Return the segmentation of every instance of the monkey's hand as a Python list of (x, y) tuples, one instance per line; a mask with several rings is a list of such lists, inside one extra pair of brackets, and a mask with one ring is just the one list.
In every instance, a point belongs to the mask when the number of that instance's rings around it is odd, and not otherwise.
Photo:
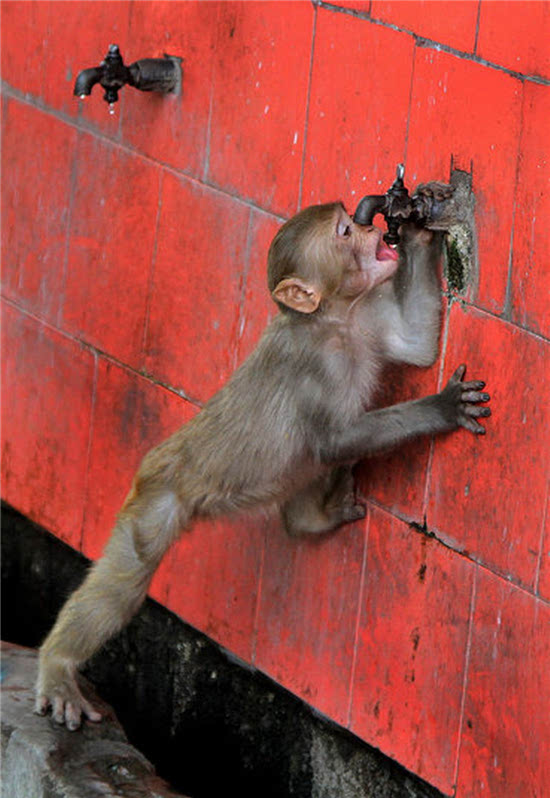
[(490, 408), (479, 404), (490, 400), (489, 394), (484, 392), (485, 382), (476, 380), (467, 382), (462, 382), (467, 366), (463, 364), (454, 372), (446, 386), (440, 393), (438, 397), (441, 403), (441, 409), (446, 421), (454, 428), (463, 427), (475, 434), (485, 434), (486, 430), (476, 419), (491, 416)]
[(435, 180), (418, 186), (413, 196), (413, 205), (423, 220), (425, 227), (431, 230), (446, 231), (453, 225), (459, 222), (459, 216), (455, 194), (455, 187)]
[(100, 721), (102, 717), (82, 694), (77, 684), (75, 665), (47, 655), (40, 653), (39, 670), (36, 692), (35, 712), (40, 715), (45, 715), (51, 706), (53, 719), (60, 724), (65, 724), (70, 731), (80, 728), (82, 715), (94, 722)]

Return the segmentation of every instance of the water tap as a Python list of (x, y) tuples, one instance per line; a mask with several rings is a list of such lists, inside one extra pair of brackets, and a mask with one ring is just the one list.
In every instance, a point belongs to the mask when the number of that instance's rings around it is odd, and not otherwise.
[(396, 172), (396, 179), (386, 193), (382, 195), (367, 195), (359, 202), (353, 218), (355, 223), (362, 225), (372, 225), (375, 215), (379, 213), (384, 216), (387, 226), (387, 231), (383, 237), (386, 243), (393, 247), (397, 246), (400, 239), (398, 231), (401, 224), (406, 221), (413, 221), (420, 226), (434, 222), (441, 216), (443, 205), (449, 197), (441, 198), (418, 192), (411, 197), (403, 182), (404, 172), (404, 164), (398, 164)]
[(105, 89), (104, 100), (109, 104), (110, 112), (114, 111), (114, 103), (118, 101), (118, 92), (126, 84), (143, 91), (156, 91), (164, 93), (172, 92), (178, 89), (181, 81), (181, 58), (165, 55), (164, 58), (150, 58), (138, 60), (127, 67), (124, 63), (118, 45), (111, 44), (105, 57), (98, 67), (94, 67), (82, 70), (77, 77), (74, 88), (74, 94), (82, 99), (90, 95), (94, 85), (98, 83)]

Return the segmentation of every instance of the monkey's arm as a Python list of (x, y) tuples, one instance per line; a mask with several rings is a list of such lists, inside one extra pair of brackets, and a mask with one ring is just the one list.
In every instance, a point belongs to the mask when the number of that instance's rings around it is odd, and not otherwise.
[(460, 366), (441, 393), (418, 400), (403, 403), (366, 413), (358, 424), (352, 426), (337, 434), (329, 434), (328, 439), (322, 443), (320, 454), (324, 463), (350, 462), (395, 448), (415, 437), (446, 432), (463, 427), (476, 434), (484, 434), (485, 430), (476, 419), (490, 415), (490, 409), (477, 403), (490, 401), (489, 394), (481, 392), (485, 385), (482, 381), (461, 382), (465, 372), (465, 366)]
[(384, 287), (385, 295), (379, 297), (376, 309), (385, 355), (388, 360), (422, 366), (430, 366), (437, 359), (441, 309), (441, 295), (437, 268), (442, 249), (442, 234), (418, 229), (411, 225), (402, 227), (401, 263), (393, 282)]

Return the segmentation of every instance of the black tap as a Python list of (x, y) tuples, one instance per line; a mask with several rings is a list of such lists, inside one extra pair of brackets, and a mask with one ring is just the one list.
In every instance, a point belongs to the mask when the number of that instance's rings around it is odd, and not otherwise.
[(91, 94), (93, 86), (98, 82), (105, 90), (104, 99), (110, 106), (118, 100), (118, 92), (126, 84), (143, 91), (157, 91), (165, 93), (175, 91), (179, 86), (181, 79), (181, 58), (166, 55), (162, 58), (138, 60), (127, 67), (123, 61), (118, 45), (111, 44), (105, 57), (100, 66), (82, 70), (77, 77), (74, 88), (74, 95), (83, 98)]
[(414, 205), (408, 191), (403, 182), (404, 170), (404, 164), (399, 164), (396, 171), (396, 179), (385, 195), (367, 195), (360, 202), (354, 214), (354, 221), (361, 225), (372, 225), (374, 217), (377, 213), (381, 213), (385, 218), (389, 231), (383, 237), (387, 244), (395, 247), (399, 242), (398, 228), (406, 220), (410, 219), (414, 212)]
[(362, 225), (372, 225), (375, 215), (379, 213), (384, 216), (388, 230), (383, 237), (387, 244), (394, 247), (398, 244), (400, 239), (398, 229), (403, 222), (410, 221), (420, 226), (430, 225), (430, 229), (447, 229), (449, 223), (466, 220), (471, 201), (465, 201), (464, 191), (459, 192), (461, 196), (455, 195), (455, 186), (451, 185), (439, 184), (439, 190), (426, 190), (427, 186), (419, 186), (411, 197), (403, 182), (404, 170), (403, 164), (398, 164), (395, 182), (384, 195), (367, 195), (359, 202), (353, 218), (355, 223)]

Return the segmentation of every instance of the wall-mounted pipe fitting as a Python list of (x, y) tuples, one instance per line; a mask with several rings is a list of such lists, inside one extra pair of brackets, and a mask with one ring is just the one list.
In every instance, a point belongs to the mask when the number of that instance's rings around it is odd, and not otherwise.
[(118, 93), (124, 85), (129, 85), (142, 91), (155, 91), (163, 93), (176, 92), (180, 89), (182, 77), (181, 58), (167, 55), (162, 58), (145, 58), (126, 66), (123, 61), (118, 45), (112, 43), (105, 58), (98, 67), (94, 67), (82, 70), (77, 76), (73, 94), (82, 99), (90, 95), (94, 85), (98, 82), (105, 90), (104, 99), (109, 105), (111, 113), (113, 110), (113, 104), (118, 101)]
[[(396, 172), (396, 179), (384, 195), (366, 195), (359, 203), (353, 217), (356, 224), (371, 225), (376, 214), (383, 214), (389, 231), (384, 236), (385, 242), (395, 247), (399, 242), (398, 228), (404, 222), (409, 221), (434, 230), (448, 230), (450, 225), (473, 223), (473, 207), (474, 201), (471, 189), (471, 177), (465, 173), (454, 170), (451, 179), (450, 185), (433, 183), (426, 186), (421, 184), (411, 197), (403, 182), (404, 172), (404, 164), (398, 164)], [(465, 184), (464, 176), (470, 179)], [(434, 186), (435, 190), (426, 190)]]
[(388, 229), (383, 238), (393, 248), (399, 243), (399, 226), (408, 221), (433, 230), (445, 231), (446, 235), (445, 275), (450, 289), (460, 293), (477, 281), (477, 250), (474, 212), (475, 200), (472, 188), (472, 178), (469, 173), (456, 169), (452, 171), (449, 185), (441, 183), (419, 185), (411, 197), (403, 182), (404, 168), (402, 164), (397, 166), (396, 180), (384, 195), (367, 195), (359, 202), (353, 218), (356, 224), (372, 225), (375, 215), (380, 214), (384, 216)]

